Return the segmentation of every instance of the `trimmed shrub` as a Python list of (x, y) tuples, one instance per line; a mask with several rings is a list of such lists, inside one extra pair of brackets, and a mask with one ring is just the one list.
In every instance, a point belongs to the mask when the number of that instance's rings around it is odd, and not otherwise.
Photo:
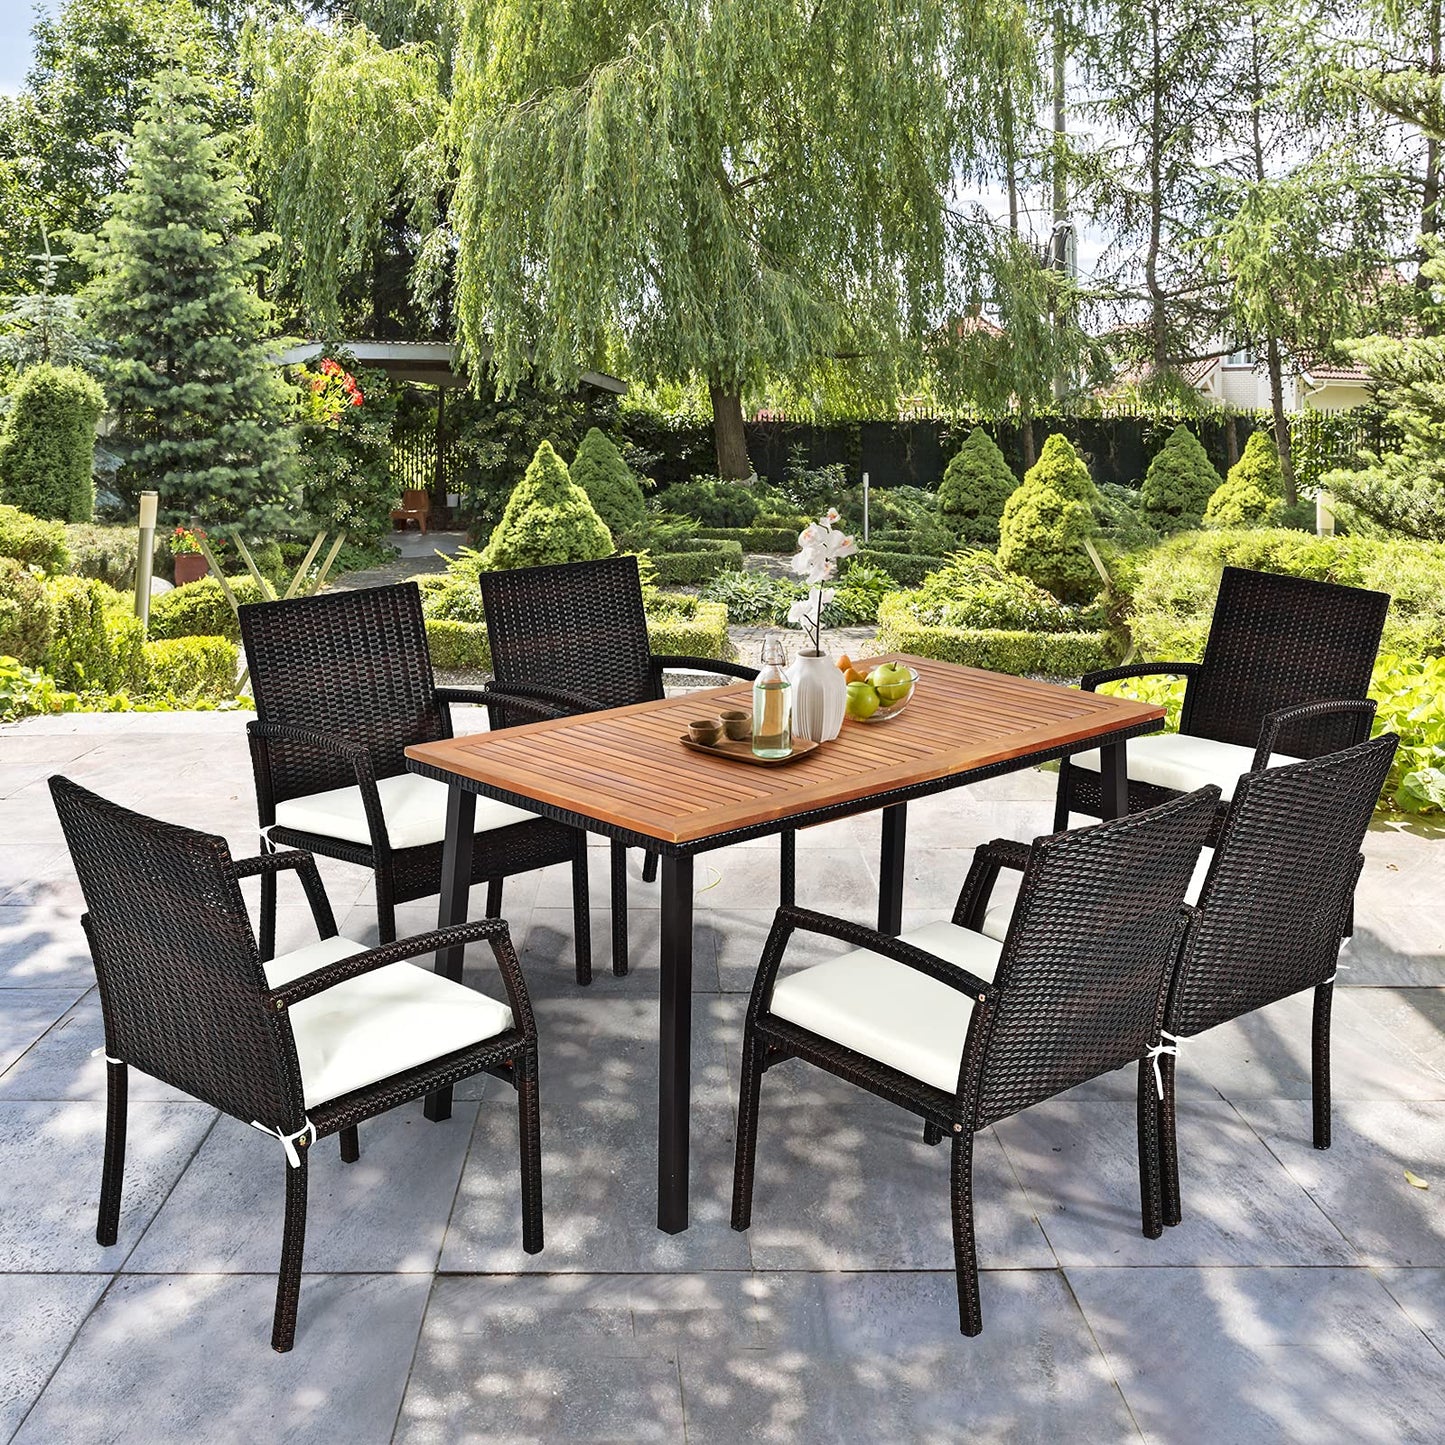
[(96, 424), (105, 401), (99, 386), (79, 369), (40, 363), (23, 372), (14, 390), (7, 425), (0, 441), (0, 490), (6, 502), (41, 518), (74, 522), (90, 522), (94, 511), (93, 477)]
[(910, 614), (920, 623), (979, 629), (1057, 633), (1089, 631), (1104, 624), (1105, 617), (1097, 607), (1083, 608), (1062, 603), (1053, 594), (1020, 575), (1004, 570), (993, 553), (983, 550), (956, 553), (945, 565), (927, 576), (918, 590), (903, 599)]
[(481, 566), (492, 570), (596, 559), (614, 554), (613, 538), (582, 489), (571, 482), (567, 469), (548, 441), (542, 441), (522, 481), (515, 487), (481, 557)]
[(911, 614), (906, 597), (895, 594), (884, 599), (879, 610), (879, 630), (875, 645), (880, 652), (902, 652), (1015, 675), (1076, 678), (1093, 669), (1109, 665), (1118, 656), (1108, 633), (1101, 631), (1042, 633), (1029, 631), (962, 627), (922, 623)]
[(66, 525), (64, 529), (65, 544), (69, 554), (69, 570), (77, 576), (96, 579), (120, 591), (133, 585), (137, 559), (138, 538), (135, 528), (123, 526), (105, 526), (89, 523)]
[[(222, 637), (234, 642), (240, 641), (239, 626), (216, 578), (208, 577), (152, 598), (149, 615), (149, 635), (154, 641), (190, 636)], [(267, 600), (252, 578), (226, 579), (232, 591), (241, 605)]]
[(651, 556), (656, 582), (662, 585), (686, 585), (703, 583), (724, 571), (742, 567), (743, 550), (736, 541), (698, 537), (681, 540), (673, 545), (680, 550)]
[(805, 524), (801, 520), (797, 526), (777, 524), (730, 528), (700, 528), (695, 535), (702, 539), (735, 541), (743, 553), (772, 554), (787, 554), (796, 551), (799, 534)]
[(187, 636), (145, 642), (143, 652), (147, 692), (168, 696), (177, 702), (220, 701), (236, 695), (238, 649), (236, 644), (222, 637)]
[(16, 559), (0, 556), (0, 655), (13, 657), (25, 667), (38, 667), (51, 640), (54, 623), (54, 608), (41, 581)]
[(1177, 426), (1151, 461), (1140, 489), (1144, 510), (1149, 521), (1161, 530), (1197, 526), (1222, 481), (1197, 437), (1183, 424)]
[(35, 566), (49, 572), (65, 571), (71, 564), (66, 538), (66, 530), (62, 524), (38, 519), (13, 506), (0, 505), (0, 557), (12, 558), (28, 566)]
[(937, 507), (941, 519), (965, 541), (993, 546), (998, 542), (1000, 520), (1005, 503), (1019, 484), (997, 445), (981, 428), (975, 427), (946, 467), (937, 495)]
[(614, 537), (646, 520), (646, 508), (642, 489), (616, 446), (599, 428), (594, 427), (587, 432), (577, 450), (570, 468), (570, 479), (585, 492), (597, 513)]
[(1084, 600), (1096, 594), (1102, 584), (1083, 543), (1101, 532), (1097, 515), (1103, 503), (1083, 461), (1065, 437), (1056, 433), (1047, 439), (1037, 462), (1027, 473), (1023, 482), (1006, 502), (1000, 524), (999, 562), (1006, 568), (1025, 576), (1063, 600)]
[(1257, 431), (1251, 434), (1242, 457), (1229, 471), (1225, 480), (1210, 497), (1204, 516), (1204, 526), (1210, 528), (1235, 528), (1277, 524), (1284, 512), (1283, 479), (1279, 455), (1272, 437), (1266, 431)]
[(147, 684), (143, 650), (144, 632), (126, 597), (98, 580), (71, 576), (49, 578), (44, 585), (54, 611), (55, 626), (41, 664), (61, 686), (78, 691), (97, 690), (104, 691), (143, 690)]
[(945, 559), (941, 555), (919, 554), (874, 548), (871, 544), (860, 548), (841, 564), (839, 585), (846, 585), (850, 569), (856, 565), (886, 572), (899, 586), (912, 587), (919, 585), (927, 575), (944, 565)]
[(484, 623), (428, 617), (424, 623), (433, 667), (437, 672), (489, 672), (492, 667), (488, 635)]
[(706, 477), (696, 477), (688, 482), (673, 484), (662, 493), (658, 501), (665, 510), (693, 518), (705, 527), (720, 528), (748, 527), (756, 523), (764, 508), (751, 484)]

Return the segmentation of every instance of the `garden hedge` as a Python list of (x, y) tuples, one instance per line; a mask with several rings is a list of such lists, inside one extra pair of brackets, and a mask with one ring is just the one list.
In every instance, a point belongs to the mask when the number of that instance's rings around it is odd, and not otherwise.
[(914, 587), (919, 586), (928, 574), (944, 566), (946, 559), (940, 556), (909, 553), (875, 548), (870, 544), (859, 548), (843, 565), (842, 574), (845, 581), (848, 568), (856, 562), (877, 568), (885, 572), (901, 586)]
[[(188, 636), (223, 637), (233, 642), (239, 642), (239, 626), (217, 580), (211, 576), (152, 598), (149, 615), (149, 636), (156, 640)], [(242, 605), (267, 599), (258, 584), (248, 576), (227, 579), (231, 590)]]
[(145, 642), (144, 661), (147, 691), (171, 697), (177, 702), (219, 701), (235, 696), (238, 676), (238, 649), (235, 643), (218, 636), (188, 636)]
[(675, 550), (651, 556), (656, 582), (660, 585), (685, 585), (702, 583), (724, 571), (742, 567), (743, 550), (737, 541), (704, 537), (681, 538), (672, 544)]
[(49, 572), (63, 572), (71, 565), (64, 524), (36, 518), (14, 506), (0, 504), (0, 557), (12, 558), (28, 566), (35, 566)]
[(47, 579), (44, 585), (54, 610), (55, 622), (52, 636), (40, 664), (63, 688), (78, 691), (142, 691), (148, 685), (143, 647), (144, 630), (132, 610), (132, 600), (98, 580), (72, 576), (58, 576)]
[(0, 438), (0, 486), (5, 500), (38, 517), (78, 523), (91, 521), (94, 509), (93, 474), (96, 424), (105, 402), (96, 382), (77, 368), (40, 363), (23, 372), (13, 390), (7, 424)]
[(0, 656), (10, 656), (26, 667), (38, 666), (51, 641), (55, 620), (53, 604), (41, 581), (19, 561), (8, 557), (0, 557)]
[(797, 527), (763, 525), (747, 527), (702, 527), (694, 534), (701, 539), (732, 541), (738, 544), (743, 553), (768, 554), (789, 554), (797, 550), (799, 532), (804, 524), (800, 523)]
[(1075, 678), (1090, 670), (1110, 665), (1117, 660), (1117, 651), (1107, 631), (1047, 633), (954, 627), (919, 623), (912, 615), (906, 597), (895, 594), (884, 599), (879, 610), (879, 630), (876, 644), (879, 652), (901, 652), (1016, 675)]

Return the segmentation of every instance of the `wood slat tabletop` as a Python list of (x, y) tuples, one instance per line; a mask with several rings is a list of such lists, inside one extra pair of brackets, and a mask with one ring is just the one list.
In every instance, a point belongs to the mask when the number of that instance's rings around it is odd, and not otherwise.
[(678, 741), (690, 719), (713, 715), (719, 708), (751, 706), (751, 684), (742, 683), (642, 704), (409, 747), (406, 756), (420, 764), (662, 841), (684, 843), (1055, 749), (1164, 718), (1159, 706), (932, 660), (893, 654), (920, 673), (914, 696), (902, 715), (879, 725), (846, 721), (841, 736), (794, 763), (764, 769), (686, 750)]

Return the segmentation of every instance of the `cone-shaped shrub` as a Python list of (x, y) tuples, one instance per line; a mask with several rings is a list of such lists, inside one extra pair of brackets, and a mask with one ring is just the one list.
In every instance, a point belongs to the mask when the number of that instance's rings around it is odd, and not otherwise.
[(594, 427), (588, 431), (579, 446), (570, 468), (571, 481), (586, 493), (598, 515), (614, 536), (643, 523), (646, 513), (642, 490), (619, 450), (605, 433)]
[(1282, 467), (1273, 438), (1266, 431), (1256, 431), (1250, 436), (1245, 452), (1210, 498), (1204, 517), (1204, 526), (1211, 528), (1231, 528), (1277, 525), (1284, 508)]
[(999, 534), (999, 522), (1005, 503), (1018, 484), (1000, 449), (981, 428), (974, 427), (946, 468), (936, 497), (939, 516), (962, 540), (977, 544), (996, 545)]
[(1082, 543), (1100, 532), (1096, 511), (1101, 499), (1085, 464), (1066, 438), (1056, 433), (1047, 439), (1038, 461), (1006, 502), (1000, 523), (999, 561), (1007, 569), (1027, 577), (1063, 600), (1086, 600), (1097, 592), (1101, 581)]
[(1151, 524), (1163, 530), (1197, 526), (1221, 480), (1201, 443), (1187, 427), (1180, 425), (1174, 429), (1162, 448), (1151, 461), (1141, 488), (1141, 497), (1146, 515)]
[(13, 395), (8, 424), (0, 441), (0, 486), (5, 501), (38, 518), (86, 523), (92, 519), (94, 496), (92, 476), (96, 423), (103, 405), (102, 391), (92, 379), (77, 369), (40, 363), (22, 374)]
[(609, 532), (583, 490), (570, 480), (568, 470), (549, 442), (544, 440), (539, 446), (523, 478), (510, 494), (502, 515), (482, 555), (482, 567), (496, 570), (593, 559), (611, 555), (615, 549)]

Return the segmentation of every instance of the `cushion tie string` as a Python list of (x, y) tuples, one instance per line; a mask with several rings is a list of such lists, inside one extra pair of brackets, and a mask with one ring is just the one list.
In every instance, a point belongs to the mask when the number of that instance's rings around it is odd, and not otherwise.
[(1177, 1057), (1181, 1038), (1161, 1029), (1161, 1041), (1150, 1047), (1147, 1056), (1152, 1062), (1156, 1085), (1157, 1096), (1162, 1102), (1164, 1095), (1160, 1057), (1166, 1055)]
[(1338, 976), (1338, 971), (1342, 969), (1348, 969), (1352, 966), (1339, 960), (1337, 964), (1336, 972), (1332, 973), (1327, 979), (1323, 980), (1321, 986), (1330, 985), (1334, 983)]
[(108, 1064), (120, 1065), (125, 1061), (111, 1056), (105, 1052), (104, 1046), (93, 1049), (90, 1054), (90, 1057), (103, 1056)]
[[(316, 1139), (315, 1127), (307, 1117), (302, 1128), (289, 1135), (272, 1126), (267, 1126), (257, 1121), (251, 1121), (250, 1126), (262, 1132), (272, 1135), (280, 1140), (288, 1163), (288, 1167), (299, 1168), (301, 1161), (296, 1142), (314, 1143)], [(305, 1138), (309, 1133), (310, 1139)]]

